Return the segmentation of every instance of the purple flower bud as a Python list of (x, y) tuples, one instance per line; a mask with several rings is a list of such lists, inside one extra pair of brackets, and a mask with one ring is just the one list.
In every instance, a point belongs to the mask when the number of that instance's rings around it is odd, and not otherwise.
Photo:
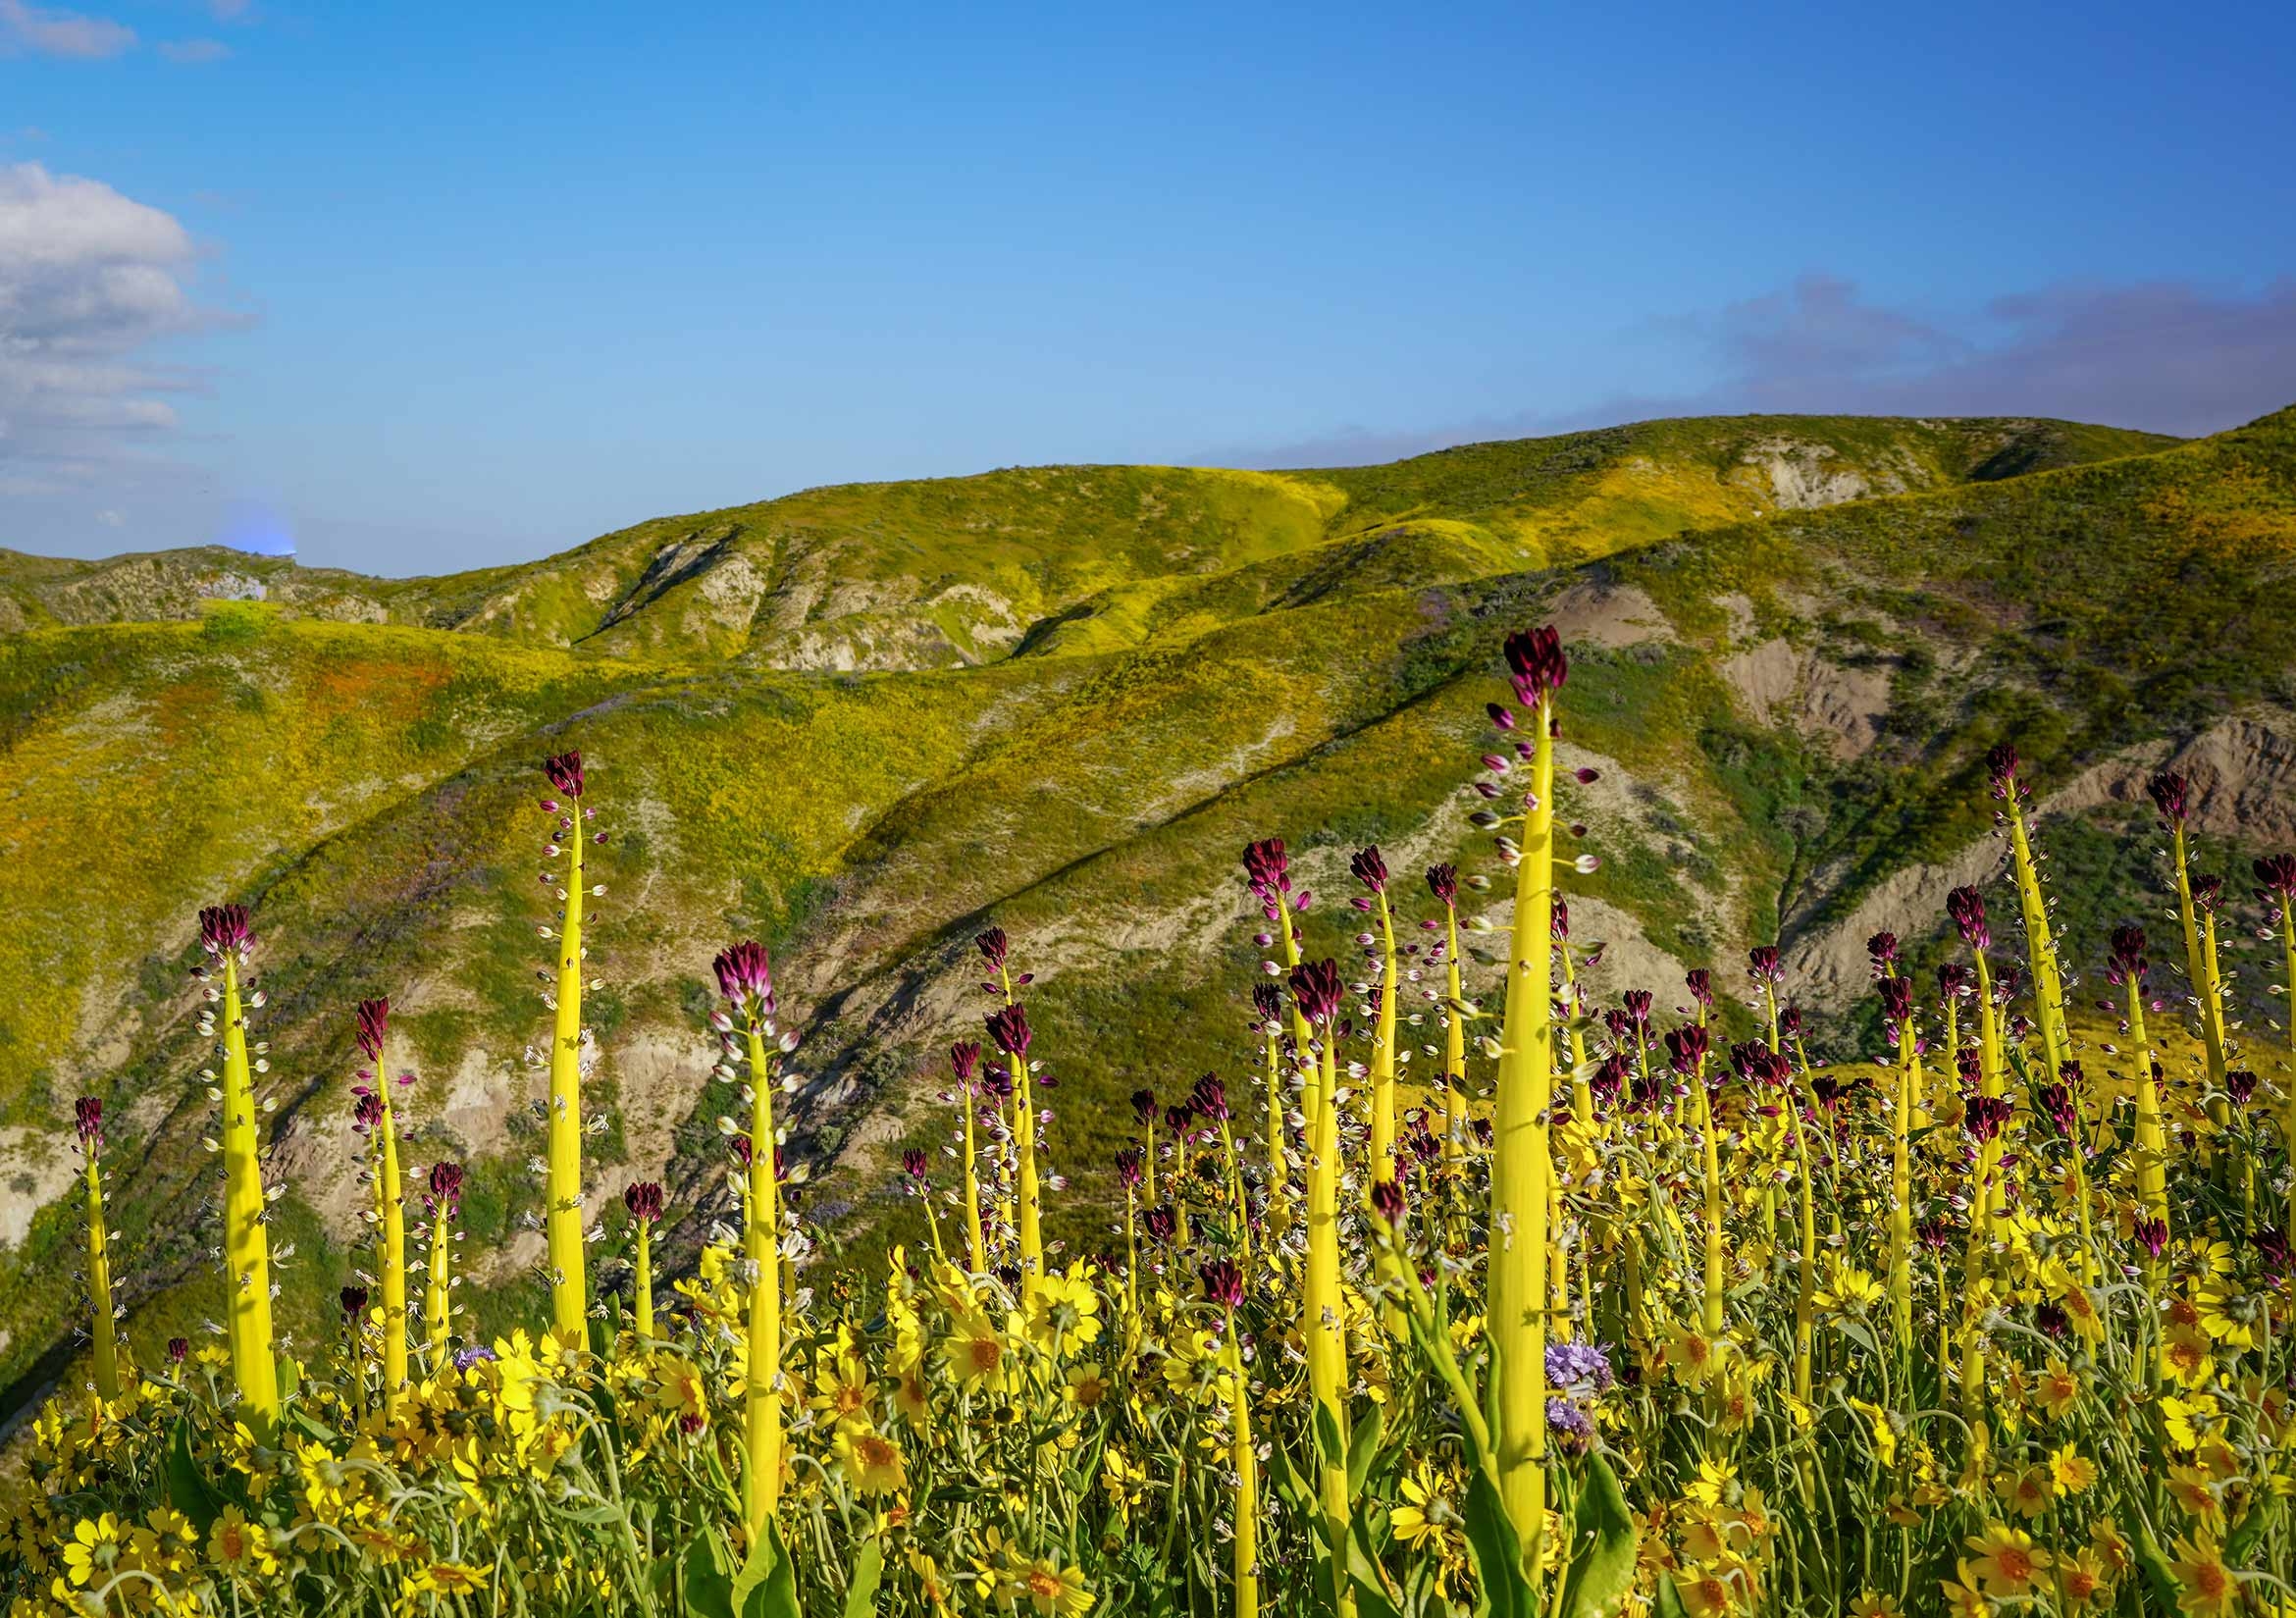
[(1709, 1038), (1706, 1028), (1693, 1022), (1669, 1031), (1664, 1038), (1672, 1071), (1686, 1077), (1695, 1073), (1709, 1051)]
[(2013, 1104), (2007, 1096), (1990, 1097), (1980, 1095), (1966, 1098), (1963, 1108), (1963, 1126), (1972, 1138), (1982, 1143), (1995, 1139), (2013, 1113)]
[(1709, 971), (1705, 968), (1695, 968), (1686, 973), (1685, 984), (1690, 994), (1698, 1005), (1710, 1011), (1714, 1004)]
[(1223, 1081), (1213, 1073), (1208, 1072), (1199, 1077), (1191, 1091), (1190, 1104), (1196, 1113), (1215, 1122), (1225, 1122), (1231, 1117)]
[(203, 947), (208, 954), (217, 955), (247, 949), (252, 942), (248, 911), (236, 903), (202, 909), (197, 916)]
[(579, 800), (583, 796), (584, 786), (583, 763), (580, 751), (570, 751), (565, 754), (547, 757), (543, 765), (545, 772), (555, 788), (569, 799)]
[(969, 1085), (972, 1081), (981, 1053), (981, 1046), (976, 1042), (961, 1041), (952, 1045), (950, 1054), (954, 1075), (960, 1086)]
[(2225, 1079), (2227, 1092), (2236, 1106), (2246, 1107), (2253, 1097), (2259, 1085), (2259, 1075), (2251, 1070), (2237, 1070), (2226, 1072)]
[(1121, 1183), (1128, 1188), (1140, 1186), (1143, 1178), (1144, 1153), (1139, 1146), (1129, 1146), (1120, 1150), (1115, 1156), (1115, 1167)]
[(1654, 997), (1650, 991), (1644, 989), (1632, 989), (1622, 994), (1622, 1005), (1638, 1029), (1647, 1028)]
[(2109, 954), (2109, 975), (2115, 986), (2132, 981), (2141, 983), (2149, 966), (2145, 958), (2147, 942), (2143, 928), (2133, 924), (2124, 924), (2113, 929), (2111, 936)]
[(1142, 1087), (1131, 1094), (1130, 1100), (1137, 1122), (1144, 1126), (1152, 1126), (1160, 1115), (1160, 1106), (1152, 1089)]
[(1991, 944), (1983, 897), (1973, 885), (1952, 889), (1947, 898), (1948, 913), (1964, 943), (1973, 950), (1983, 950)]
[(348, 1320), (355, 1324), (365, 1312), (369, 1298), (369, 1291), (364, 1285), (349, 1284), (342, 1287), (339, 1294), (340, 1308)]
[(1866, 947), (1876, 977), (1883, 975), (1885, 969), (1896, 962), (1899, 956), (1900, 940), (1896, 934), (1885, 930), (1876, 933), (1867, 940)]
[(187, 1338), (181, 1336), (169, 1338), (166, 1345), (167, 1358), (174, 1364), (180, 1366), (187, 1360), (189, 1353), (189, 1344)]
[(1327, 1027), (1335, 1017), (1342, 997), (1342, 985), (1335, 962), (1328, 959), (1320, 962), (1304, 962), (1290, 970), (1289, 981), (1295, 1003), (1304, 1018), (1313, 1026)]
[(2139, 1244), (2144, 1247), (2150, 1258), (2158, 1260), (2169, 1239), (2166, 1221), (2148, 1216), (2136, 1219), (2133, 1224), (2132, 1234)]
[(1519, 704), (1535, 708), (1542, 699), (1560, 690), (1566, 679), (1568, 666), (1557, 630), (1550, 625), (1509, 634), (1502, 649)]
[(992, 970), (1002, 970), (1007, 963), (1009, 948), (1009, 938), (1002, 928), (992, 927), (977, 936), (974, 941), (977, 949)]
[(2205, 873), (2195, 873), (2190, 877), (2189, 884), (2193, 901), (2198, 911), (2203, 913), (2214, 913), (2220, 904), (2225, 880), (2219, 875)]
[(453, 1162), (442, 1162), (435, 1165), (428, 1177), (428, 1188), (433, 1205), (446, 1209), (450, 1215), (457, 1208), (464, 1181), (463, 1166)]
[(2252, 871), (2260, 885), (2259, 898), (2268, 898), (2285, 907), (2296, 894), (2296, 855), (2283, 853), (2260, 858), (2253, 862)]
[(1749, 975), (1759, 984), (1774, 985), (1782, 981), (1784, 975), (1780, 952), (1776, 947), (1762, 946), (1749, 951)]
[(1288, 892), (1290, 884), (1285, 847), (1280, 839), (1270, 839), (1251, 843), (1244, 852), (1243, 861), (1250, 890), (1265, 902), (1273, 903), (1277, 895)]
[(650, 1181), (634, 1181), (625, 1188), (623, 1199), (627, 1211), (633, 1220), (650, 1224), (657, 1222), (661, 1219), (664, 1207), (664, 1191), (660, 1183)]
[(1453, 864), (1439, 863), (1427, 868), (1426, 879), (1431, 894), (1441, 904), (1448, 908), (1455, 906), (1458, 888), (1458, 872)]
[(1487, 713), (1497, 728), (1503, 731), (1510, 731), (1516, 728), (1516, 719), (1512, 710), (1496, 703), (1487, 704)]
[(1144, 1231), (1157, 1245), (1169, 1245), (1175, 1239), (1178, 1227), (1176, 1214), (1169, 1205), (1161, 1205), (1146, 1211), (1142, 1220)]
[(75, 1124), (78, 1137), (83, 1147), (92, 1148), (100, 1143), (102, 1131), (102, 1104), (98, 1098), (82, 1097), (75, 1101)]
[(384, 1108), (380, 1094), (370, 1091), (360, 1095), (354, 1105), (354, 1128), (362, 1133), (370, 1132), (381, 1125)]
[(1374, 845), (1356, 853), (1350, 860), (1350, 871), (1358, 880), (1375, 893), (1383, 892), (1389, 873), (1380, 850)]
[(1252, 990), (1252, 999), (1256, 1021), (1264, 1027), (1281, 1022), (1282, 1009), (1280, 993), (1273, 984), (1255, 984)]
[[(1023, 1007), (1016, 1003), (1002, 1008), (985, 1018), (986, 1031), (1000, 1051), (1015, 1059), (1024, 1058), (1032, 1037)], [(1016, 1064), (1015, 1076), (1017, 1082), (1020, 1071)]]
[(355, 1012), (357, 1043), (369, 1061), (380, 1061), (389, 1018), (390, 1006), (386, 998), (360, 1001)]
[(1912, 984), (1907, 978), (1892, 976), (1881, 978), (1876, 985), (1882, 1004), (1884, 1017), (1890, 1024), (1903, 1026), (1912, 1016)]
[(714, 957), (713, 967), (723, 998), (756, 1022), (772, 1018), (775, 1008), (769, 957), (764, 947), (756, 941), (745, 941), (732, 946)]
[(1200, 1265), (1199, 1273), (1206, 1298), (1229, 1310), (1242, 1304), (1245, 1287), (1243, 1272), (1234, 1261), (1225, 1258), (1217, 1258)]
[(1391, 1227), (1400, 1226), (1406, 1212), (1407, 1197), (1400, 1179), (1375, 1180), (1370, 1189), (1369, 1198), (1372, 1210), (1383, 1222)]
[(2172, 830), (2183, 828), (2188, 816), (2190, 782), (2183, 774), (2165, 770), (2148, 779), (2146, 789), (2165, 825)]

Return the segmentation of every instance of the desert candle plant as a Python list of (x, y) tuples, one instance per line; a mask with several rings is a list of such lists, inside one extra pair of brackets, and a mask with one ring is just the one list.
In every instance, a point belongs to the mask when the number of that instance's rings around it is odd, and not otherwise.
[(1374, 953), (1379, 972), (1371, 1076), (1369, 1159), (1372, 1182), (1395, 1177), (1398, 960), (1391, 908), (1387, 892), (1388, 870), (1380, 850), (1374, 845), (1358, 851), (1350, 860), (1350, 871), (1369, 892), (1353, 900), (1354, 905), (1377, 915), (1378, 934), (1363, 934), (1367, 949)]
[[(1568, 668), (1556, 630), (1545, 626), (1510, 635), (1503, 647), (1515, 697), (1531, 734), (1530, 780), (1521, 795), (1522, 835), (1514, 850), (1517, 882), (1497, 1076), (1489, 1217), (1488, 1310), (1497, 1419), (1493, 1425), (1502, 1500), (1534, 1578), (1542, 1565), (1546, 1500), (1546, 1386), (1548, 1207), (1551, 1161), (1549, 1122), (1554, 1066), (1552, 1016), (1553, 792), (1556, 700)], [(1485, 761), (1502, 774), (1507, 760), (1493, 753)]]
[(1460, 970), (1457, 905), (1459, 878), (1456, 866), (1446, 862), (1430, 866), (1425, 878), (1431, 893), (1443, 910), (1444, 1035), (1443, 1067), (1438, 1094), (1439, 1122), (1437, 1133), (1446, 1159), (1459, 1153), (1465, 1109), (1466, 1007)]
[(390, 1012), (388, 999), (379, 998), (360, 1002), (355, 1015), (357, 1044), (371, 1067), (361, 1077), (376, 1106), (371, 1148), (377, 1206), (383, 1317), (381, 1329), (383, 1385), (386, 1411), (395, 1418), (403, 1404), (408, 1383), (408, 1284), (405, 1250), (404, 1183), (400, 1168), (393, 1081), (387, 1070), (386, 1056)]
[(98, 1098), (82, 1097), (75, 1102), (76, 1136), (83, 1158), (83, 1170), (87, 1289), (89, 1298), (91, 1354), (95, 1392), (104, 1401), (118, 1400), (121, 1390), (117, 1329), (100, 1161), (103, 1143), (102, 1104)]
[(449, 1161), (434, 1164), (424, 1183), (428, 1237), (428, 1262), (423, 1315), (426, 1338), (434, 1376), (446, 1365), (452, 1326), (453, 1249), (460, 1236), (457, 1225), (465, 1172), (460, 1164)]
[(262, 1005), (261, 991), (244, 988), (241, 974), (251, 959), (252, 937), (248, 913), (242, 906), (229, 904), (202, 910), (199, 918), (202, 947), (208, 957), (210, 1006), (220, 1007), (220, 1025), (203, 1019), (202, 1033), (220, 1033), (222, 1045), (220, 1099), (223, 1115), (221, 1150), (225, 1178), (225, 1242), (227, 1328), (235, 1386), (258, 1434), (268, 1432), (279, 1416), (279, 1383), (272, 1321), (273, 1286), (267, 1230), (268, 1199), (263, 1179), (253, 1075), (268, 1065), (260, 1050), (250, 1057), (245, 1013)]
[(778, 1507), (783, 1473), (782, 1381), (781, 1211), (778, 1178), (778, 1135), (772, 1106), (781, 1056), (796, 1046), (795, 1034), (776, 1027), (777, 1007), (767, 951), (754, 940), (734, 945), (714, 958), (714, 972), (734, 1030), (743, 1043), (748, 1066), (749, 1150), (744, 1199), (743, 1252), (750, 1289), (747, 1328), (745, 1401), (745, 1465), (742, 1482), (746, 1528), (753, 1545), (762, 1542), (767, 1523)]
[[(1306, 1258), (1299, 1328), (1318, 1429), (1328, 1424), (1338, 1444), (1318, 1444), (1318, 1494), (1327, 1541), (1343, 1561), (1351, 1511), (1346, 1447), (1349, 1425), (1346, 1397), (1347, 1348), (1338, 1218), (1339, 1150), (1336, 1046), (1342, 984), (1335, 961), (1304, 962), (1288, 973), (1294, 1007), (1312, 1034), (1303, 1059), (1315, 1061), (1318, 1078), (1310, 1088), (1307, 1116)], [(1342, 1590), (1343, 1610), (1353, 1611), (1352, 1596)]]
[(572, 751), (546, 759), (545, 772), (563, 800), (544, 799), (542, 809), (558, 817), (545, 858), (566, 860), (566, 869), (557, 889), (562, 914), (555, 938), (556, 963), (552, 1035), (548, 1063), (546, 1232), (554, 1329), (569, 1343), (582, 1340), (588, 1309), (583, 1195), (582, 1010), (585, 985), (584, 910), (587, 897), (584, 858), (588, 822), (594, 812), (584, 805), (585, 777), (581, 753)]
[(652, 1252), (652, 1227), (660, 1221), (664, 1208), (664, 1191), (658, 1182), (634, 1180), (624, 1190), (624, 1205), (629, 1218), (633, 1247), (633, 1290), (635, 1331), (640, 1340), (652, 1340), (655, 1336)]

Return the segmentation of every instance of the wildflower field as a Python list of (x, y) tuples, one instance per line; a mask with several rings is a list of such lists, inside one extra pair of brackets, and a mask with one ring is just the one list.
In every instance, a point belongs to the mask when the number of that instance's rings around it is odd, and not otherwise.
[[(550, 1312), (501, 1335), (476, 1331), (464, 1306), (463, 1166), (416, 1159), (397, 1123), (404, 1087), (387, 1001), (342, 1006), (365, 1061), (356, 1101), (371, 1243), (330, 1341), (287, 1343), (276, 1332), (259, 918), (227, 902), (199, 915), (225, 1313), (210, 1335), (138, 1358), (115, 1323), (100, 1102), (81, 1101), (88, 1351), (29, 1426), (0, 1558), (11, 1613), (1313, 1614), (1385, 1615), (2296, 1613), (2291, 1317), (2296, 1060), (2280, 1028), (2243, 1025), (2225, 963), (2243, 939), (2285, 987), (2296, 966), (2296, 855), (2219, 873), (2188, 825), (2189, 782), (2154, 776), (2162, 879), (2105, 938), (2059, 932), (2045, 843), (2013, 745), (1987, 757), (2001, 856), (1993, 878), (1950, 894), (1955, 958), (1917, 978), (1888, 933), (1871, 939), (1874, 1048), (1815, 1050), (1769, 943), (1671, 982), (1633, 984), (1571, 934), (1570, 884), (1597, 868), (1570, 816), (1593, 770), (1557, 770), (1572, 696), (1560, 637), (1548, 626), (1507, 637), (1475, 785), (1486, 868), (1402, 870), (1363, 847), (1346, 896), (1299, 891), (1277, 827), (1241, 852), (1265, 975), (1233, 985), (1233, 1063), (1137, 1093), (1094, 1253), (1045, 1235), (1068, 1186), (1049, 1167), (1063, 1059), (1030, 1028), (1027, 938), (980, 935), (981, 1018), (936, 1084), (946, 1144), (905, 1155), (918, 1236), (864, 1268), (824, 1253), (791, 1216), (776, 1107), (797, 1043), (760, 945), (732, 943), (711, 971), (725, 1170), (740, 1218), (709, 1228), (694, 1267), (655, 1268), (654, 1235), (687, 1214), (653, 1181), (629, 1185), (610, 1239), (585, 1184), (585, 906), (604, 893), (584, 862), (610, 834), (578, 754), (550, 757), (535, 829), (557, 915), (537, 945), (552, 1007), (541, 1177)], [(1464, 894), (1514, 895), (1502, 992), (1471, 1000), (1461, 979)], [(1315, 959), (1297, 921), (1313, 906), (1352, 906), (1358, 956)]]

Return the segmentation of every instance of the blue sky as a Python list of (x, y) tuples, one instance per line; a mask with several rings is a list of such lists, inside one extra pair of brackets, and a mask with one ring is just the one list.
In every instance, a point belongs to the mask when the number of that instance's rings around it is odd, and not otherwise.
[(2029, 6), (1703, 7), (331, 5), (245, 0), (0, 1), (0, 546), (80, 555), (224, 540), (389, 573), (434, 571), (538, 555), (636, 520), (829, 483), (1074, 460), (1315, 464), (1684, 410), (1791, 409), (2052, 413), (2201, 433), (2296, 400), (2296, 9)]

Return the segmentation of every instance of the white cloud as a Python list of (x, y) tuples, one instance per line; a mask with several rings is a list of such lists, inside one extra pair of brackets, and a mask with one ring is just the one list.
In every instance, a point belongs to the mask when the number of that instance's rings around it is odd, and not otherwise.
[(68, 11), (38, 8), (18, 0), (0, 0), (0, 44), (40, 55), (88, 60), (108, 59), (125, 53), (135, 45), (135, 30), (120, 23)]
[(160, 54), (169, 61), (181, 65), (204, 65), (226, 60), (233, 55), (232, 48), (222, 41), (210, 38), (192, 38), (162, 42), (158, 47)]
[(151, 358), (152, 344), (216, 324), (224, 315), (195, 301), (190, 286), (198, 251), (188, 233), (170, 214), (125, 196), (98, 181), (51, 174), (36, 162), (0, 167), (0, 480), (11, 493), (51, 492), (103, 479), (138, 440), (174, 427), (177, 413), (167, 397), (198, 387), (197, 373)]

